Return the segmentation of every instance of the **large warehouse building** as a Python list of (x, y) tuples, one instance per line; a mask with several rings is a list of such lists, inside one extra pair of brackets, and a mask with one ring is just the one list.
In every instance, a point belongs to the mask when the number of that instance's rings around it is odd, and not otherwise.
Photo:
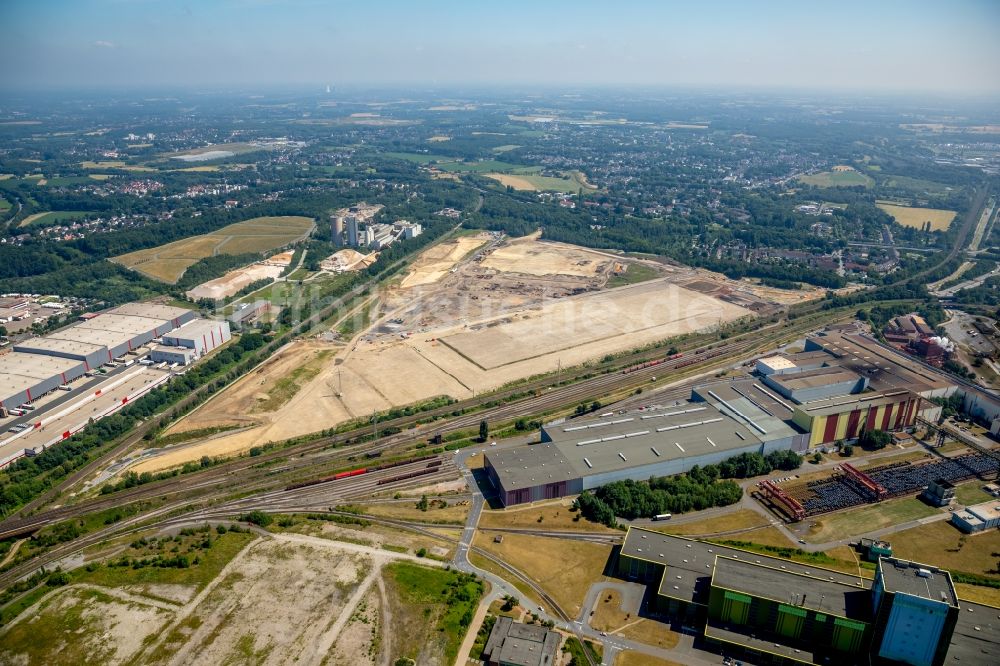
[(804, 450), (808, 438), (740, 394), (722, 395), (727, 385), (705, 390), (711, 401), (685, 402), (678, 406), (624, 414), (609, 414), (599, 417), (546, 425), (542, 430), (542, 444), (489, 451), (485, 458), (486, 472), (505, 506), (574, 494), (621, 479), (644, 479), (686, 472), (694, 466), (715, 463), (744, 452), (768, 453), (777, 450)]
[(615, 566), (618, 576), (656, 586), (651, 603), (657, 613), (697, 629), (708, 642), (760, 664), (909, 664), (913, 666), (936, 666), (943, 663), (984, 664), (1000, 662), (997, 610), (963, 601), (969, 612), (962, 612), (950, 574), (945, 570), (892, 558), (879, 558), (875, 580), (719, 545), (632, 527), (627, 533)]
[(913, 427), (918, 416), (934, 420), (942, 409), (924, 398), (949, 395), (956, 387), (939, 374), (886, 349), (861, 336), (833, 332), (809, 338), (804, 352), (775, 355), (757, 362), (756, 375), (695, 386), (690, 402), (629, 413), (614, 413), (549, 424), (541, 429), (541, 444), (486, 452), (485, 470), (505, 506), (571, 495), (615, 481), (677, 474), (743, 453), (785, 450), (800, 452), (857, 438), (864, 430), (899, 430)]
[(162, 337), (163, 344), (173, 346), (189, 348), (194, 350), (197, 356), (203, 356), (232, 339), (229, 322), (200, 319), (196, 319), (186, 323)]
[(15, 351), (0, 357), (0, 407), (7, 409), (15, 408), (51, 391), (83, 375), (85, 371), (84, 364), (78, 360), (25, 353)]
[(83, 321), (45, 336), (31, 339), (15, 344), (12, 353), (0, 357), (0, 407), (10, 409), (31, 401), (153, 340), (194, 319), (195, 312), (181, 308), (154, 304), (132, 303), (86, 317)]

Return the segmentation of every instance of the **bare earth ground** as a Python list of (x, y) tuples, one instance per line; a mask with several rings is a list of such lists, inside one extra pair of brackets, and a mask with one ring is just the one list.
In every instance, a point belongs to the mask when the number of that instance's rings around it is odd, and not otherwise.
[(172, 614), (152, 604), (135, 600), (126, 595), (116, 594), (114, 590), (96, 591), (90, 588), (75, 586), (61, 590), (45, 599), (31, 616), (20, 620), (0, 633), (0, 664), (23, 664), (42, 663), (50, 665), (87, 663), (115, 665), (128, 662), (141, 648), (144, 640), (158, 632), (169, 620)]
[(161, 600), (133, 592), (130, 586), (115, 588), (78, 584), (55, 590), (0, 630), (0, 664), (43, 664), (56, 666), (86, 664), (274, 664), (378, 666), (389, 665), (388, 644), (394, 639), (401, 609), (391, 609), (381, 579), (384, 565), (401, 560), (428, 566), (442, 566), (410, 555), (295, 534), (281, 534), (252, 542), (227, 564), (211, 583), (193, 598)]
[(205, 282), (186, 292), (187, 297), (197, 300), (204, 298), (217, 299), (236, 294), (239, 290), (255, 281), (267, 278), (278, 278), (284, 269), (280, 266), (257, 263), (244, 268), (230, 272), (219, 278)]
[(334, 548), (303, 543), (264, 541), (251, 546), (216, 582), (216, 586), (165, 634), (163, 641), (144, 655), (146, 663), (183, 664), (222, 663), (249, 658), (258, 663), (319, 663), (324, 656), (324, 635), (338, 620), (362, 582), (376, 570), (372, 558), (357, 553), (339, 552)]
[(486, 243), (487, 237), (483, 235), (462, 237), (432, 246), (414, 263), (410, 272), (403, 280), (400, 286), (404, 288), (434, 283), (441, 279), (460, 259), (470, 252)]
[[(429, 248), (402, 283), (380, 294), (384, 306), (371, 325), (344, 348), (326, 345), (338, 353), (286, 403), (273, 412), (249, 414), (257, 396), (296, 369), (318, 342), (297, 342), (277, 361), (241, 380), (174, 425), (168, 433), (229, 424), (256, 424), (260, 426), (185, 445), (132, 467), (136, 472), (160, 470), (207, 456), (232, 455), (258, 445), (320, 431), (347, 420), (446, 394), (460, 400), (520, 379), (725, 323), (754, 313), (740, 305), (765, 304), (745, 285), (702, 271), (627, 258), (565, 244), (539, 241), (538, 234), (482, 248), (483, 237), (466, 237)], [(610, 290), (603, 289), (617, 265), (637, 261), (662, 277)]]

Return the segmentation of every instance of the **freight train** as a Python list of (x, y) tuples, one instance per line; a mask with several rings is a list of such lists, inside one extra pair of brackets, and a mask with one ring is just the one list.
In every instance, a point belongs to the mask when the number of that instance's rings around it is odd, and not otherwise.
[(682, 357), (684, 353), (677, 353), (664, 358), (653, 360), (626, 368), (622, 370), (622, 374), (627, 374), (650, 367), (656, 366)]
[(295, 483), (285, 487), (286, 491), (320, 484), (379, 471), (405, 465), (427, 461), (437, 461), (428, 465), (427, 468), (434, 468), (441, 465), (441, 461), (437, 456), (431, 455), (421, 457), (393, 462), (373, 467), (360, 468), (341, 472), (326, 477)]

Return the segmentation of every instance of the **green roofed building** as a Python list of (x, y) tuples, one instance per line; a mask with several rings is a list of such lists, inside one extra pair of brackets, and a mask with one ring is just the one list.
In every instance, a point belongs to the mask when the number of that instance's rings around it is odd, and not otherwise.
[(1000, 664), (1000, 634), (991, 630), (999, 624), (1000, 610), (959, 600), (947, 571), (882, 556), (875, 581), (811, 565), (631, 526), (615, 563), (618, 576), (656, 586), (650, 609), (659, 615), (700, 631), (702, 640), (724, 654), (741, 654), (753, 664), (806, 664), (848, 666), (877, 664), (942, 665), (950, 654), (965, 664)]

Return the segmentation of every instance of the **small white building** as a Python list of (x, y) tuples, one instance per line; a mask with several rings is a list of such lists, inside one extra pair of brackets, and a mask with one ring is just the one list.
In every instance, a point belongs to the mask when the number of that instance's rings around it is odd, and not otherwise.
[(991, 501), (967, 507), (963, 510), (952, 513), (951, 522), (962, 531), (966, 533), (973, 533), (995, 528), (1000, 526), (1000, 502), (991, 499)]
[(196, 360), (196, 350), (184, 347), (158, 345), (151, 350), (150, 359), (155, 363), (165, 362), (170, 364), (187, 365)]
[(760, 359), (756, 362), (756, 371), (763, 376), (786, 373), (795, 370), (797, 366), (790, 360), (781, 356), (774, 356), (766, 358)]
[(230, 322), (201, 319), (195, 319), (174, 330), (162, 336), (163, 345), (183, 347), (195, 350), (199, 357), (204, 355), (220, 346), (231, 339)]

